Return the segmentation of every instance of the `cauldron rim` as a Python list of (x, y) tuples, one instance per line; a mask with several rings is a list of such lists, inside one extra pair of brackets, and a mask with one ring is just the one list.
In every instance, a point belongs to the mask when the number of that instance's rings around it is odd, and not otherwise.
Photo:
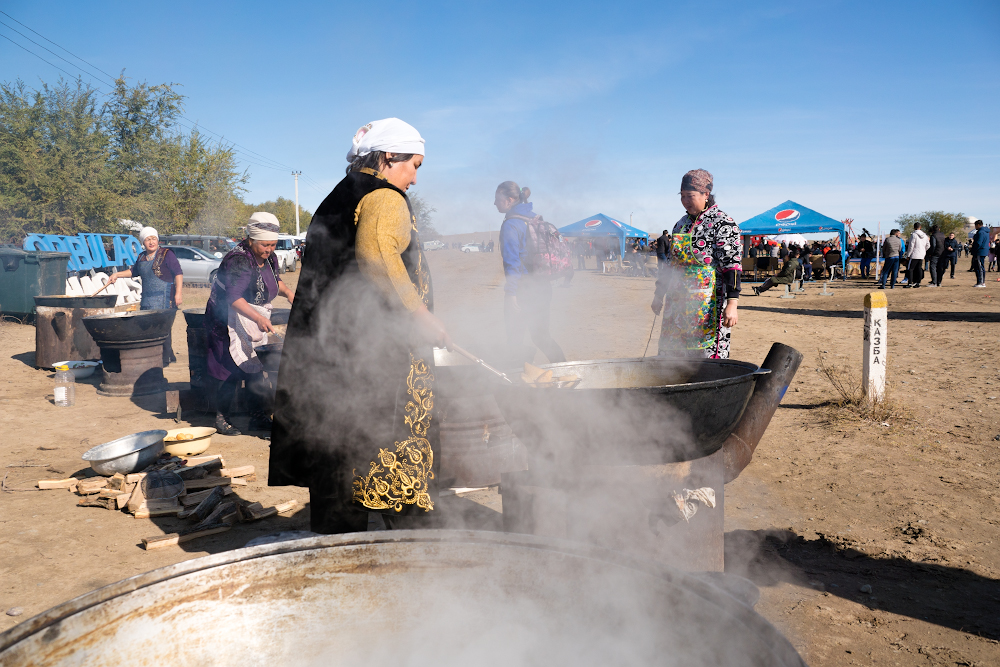
[[(746, 382), (749, 377), (769, 374), (771, 370), (761, 368), (755, 363), (729, 359), (687, 359), (659, 357), (641, 357), (637, 358), (622, 358), (570, 361), (539, 365), (543, 369), (570, 369), (577, 367), (601, 364), (610, 364), (640, 362), (667, 362), (679, 364), (685, 363), (743, 367), (748, 372), (717, 380), (634, 387), (592, 387), (580, 386), (570, 389), (560, 389), (559, 391), (610, 391), (626, 390), (633, 392), (652, 391), (658, 393), (668, 393), (683, 392), (714, 387), (721, 387)], [(516, 381), (513, 387), (537, 391), (540, 387), (530, 387)], [(507, 371), (507, 375), (512, 378), (520, 376), (521, 369)]]
[(92, 607), (169, 580), (224, 566), (291, 553), (333, 548), (344, 548), (399, 543), (448, 543), (536, 549), (614, 565), (659, 578), (670, 584), (687, 590), (711, 605), (722, 608), (745, 624), (749, 630), (767, 636), (775, 655), (780, 655), (786, 665), (806, 665), (791, 643), (768, 621), (739, 599), (709, 582), (707, 577), (674, 569), (668, 566), (588, 544), (555, 538), (516, 533), (439, 529), (401, 530), (325, 535), (231, 550), (162, 567), (94, 590), (60, 604), (7, 630), (0, 634), (0, 655), (24, 640)]

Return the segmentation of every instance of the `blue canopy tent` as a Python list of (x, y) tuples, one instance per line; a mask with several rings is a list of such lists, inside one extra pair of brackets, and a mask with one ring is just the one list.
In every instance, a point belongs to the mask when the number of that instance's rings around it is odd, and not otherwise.
[(839, 235), (843, 274), (846, 277), (847, 247), (847, 229), (845, 223), (823, 215), (788, 199), (782, 204), (738, 224), (742, 235), (747, 236), (790, 233), (812, 233), (835, 232)]
[(618, 237), (620, 246), (620, 257), (624, 256), (627, 238), (638, 238), (649, 239), (648, 233), (602, 214), (597, 214), (558, 229), (559, 233), (566, 237), (581, 237), (585, 238), (602, 237)]

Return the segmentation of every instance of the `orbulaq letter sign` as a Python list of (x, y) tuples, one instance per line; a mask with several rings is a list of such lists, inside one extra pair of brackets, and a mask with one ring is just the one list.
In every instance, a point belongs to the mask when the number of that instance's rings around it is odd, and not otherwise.
[[(110, 234), (82, 233), (77, 236), (38, 234), (29, 234), (22, 245), (24, 250), (37, 250), (66, 252), (70, 254), (68, 270), (80, 271), (120, 266), (130, 266), (135, 263), (142, 248), (137, 238), (126, 234)], [(109, 258), (104, 238), (110, 238), (112, 254)]]

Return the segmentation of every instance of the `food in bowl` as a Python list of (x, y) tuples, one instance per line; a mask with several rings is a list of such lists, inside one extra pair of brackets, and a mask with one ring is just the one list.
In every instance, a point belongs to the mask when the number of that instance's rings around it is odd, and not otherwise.
[(210, 427), (193, 427), (189, 426), (170, 430), (164, 440), (164, 451), (174, 456), (194, 456), (206, 452), (211, 442), (211, 437), (217, 430)]

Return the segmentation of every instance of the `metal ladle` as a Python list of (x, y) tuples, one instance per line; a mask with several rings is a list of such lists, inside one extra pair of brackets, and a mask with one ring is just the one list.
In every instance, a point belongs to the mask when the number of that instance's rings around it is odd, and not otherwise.
[(458, 346), (459, 345), (452, 344), (450, 349), (456, 352), (479, 365), (490, 372), (496, 375), (509, 384), (514, 385), (512, 381), (507, 375), (488, 364), (480, 358)]

